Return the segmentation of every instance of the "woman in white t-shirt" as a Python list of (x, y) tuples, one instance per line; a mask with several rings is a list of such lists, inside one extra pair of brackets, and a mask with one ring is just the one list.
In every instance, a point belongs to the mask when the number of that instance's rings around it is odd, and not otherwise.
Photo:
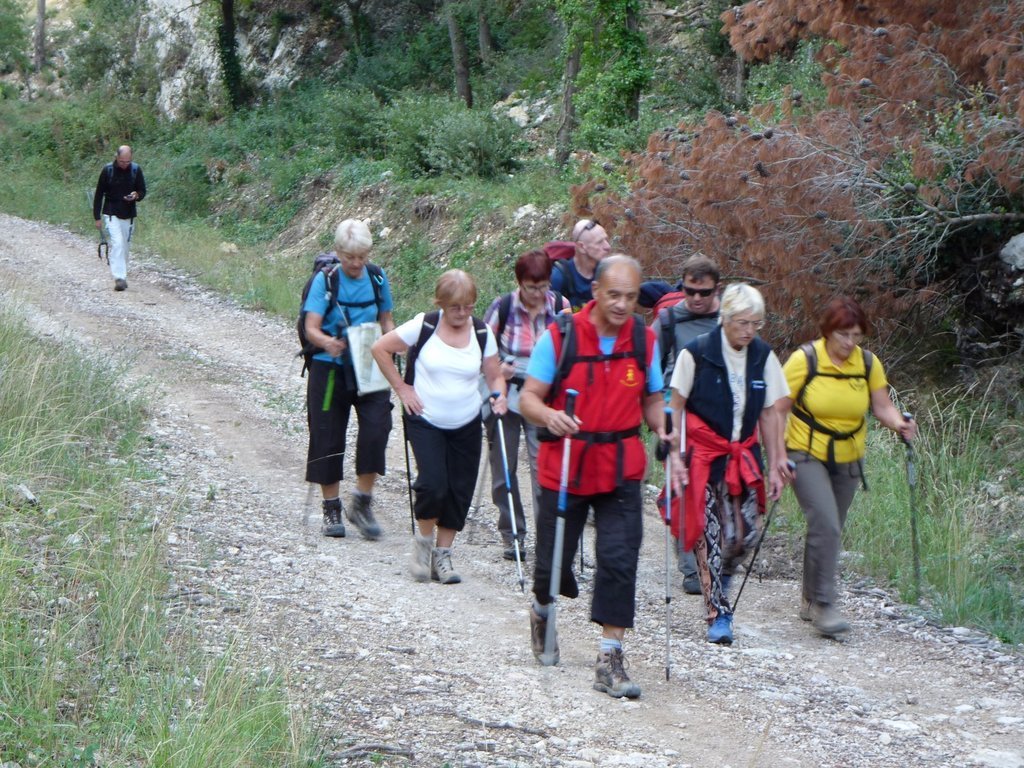
[[(388, 379), (403, 405), (405, 430), (417, 462), (414, 511), (417, 526), (410, 568), (417, 581), (435, 580), (448, 585), (462, 581), (451, 562), (451, 549), (457, 532), (464, 528), (476, 481), (481, 452), (481, 430), (479, 380), (482, 371), (490, 391), (500, 393), (491, 406), (497, 415), (506, 413), (505, 384), (492, 331), (472, 315), (478, 292), (472, 277), (461, 270), (449, 270), (439, 278), (435, 287), (435, 311), (419, 315), (381, 337), (371, 348), (382, 374)], [(405, 379), (400, 375), (391, 356), (409, 351)]]
[[(788, 386), (777, 356), (758, 336), (764, 317), (764, 301), (757, 289), (745, 284), (730, 285), (721, 296), (720, 329), (699, 336), (681, 349), (671, 378), (672, 403), (677, 427), (673, 434), (684, 436), (688, 470), (681, 461), (676, 465), (678, 483), (689, 482), (685, 492), (684, 550), (694, 550), (707, 613), (707, 640), (713, 643), (732, 643), (732, 608), (728, 598), (729, 580), (758, 534), (757, 517), (765, 511), (765, 496), (776, 500), (789, 476), (777, 402), (788, 396)], [(764, 476), (759, 438), (763, 439), (768, 456), (768, 477)], [(685, 430), (680, 429), (683, 410), (686, 414)]]

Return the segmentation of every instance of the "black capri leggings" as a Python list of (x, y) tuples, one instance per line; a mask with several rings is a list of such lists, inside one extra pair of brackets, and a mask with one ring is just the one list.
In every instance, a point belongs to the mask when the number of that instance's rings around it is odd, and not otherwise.
[(407, 415), (405, 419), (406, 433), (412, 447), (417, 466), (417, 476), (413, 487), (415, 491), (414, 515), (417, 520), (437, 520), (437, 526), (461, 532), (464, 527), (476, 483), (481, 453), (482, 428), (480, 418), (475, 418), (465, 425), (454, 429), (439, 429), (419, 416)]

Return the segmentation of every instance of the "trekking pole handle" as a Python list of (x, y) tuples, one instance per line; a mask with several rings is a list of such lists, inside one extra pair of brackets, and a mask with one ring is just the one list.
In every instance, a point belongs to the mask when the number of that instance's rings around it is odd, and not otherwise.
[(566, 389), (566, 395), (565, 412), (570, 418), (574, 417), (575, 402), (579, 394), (578, 390), (570, 389)]
[[(658, 441), (655, 453), (657, 460), (662, 462), (666, 460), (671, 450), (671, 443), (670, 439)], [(673, 418), (674, 412), (672, 408), (667, 406), (664, 408), (665, 420), (665, 430), (666, 436), (671, 436), (673, 429)]]

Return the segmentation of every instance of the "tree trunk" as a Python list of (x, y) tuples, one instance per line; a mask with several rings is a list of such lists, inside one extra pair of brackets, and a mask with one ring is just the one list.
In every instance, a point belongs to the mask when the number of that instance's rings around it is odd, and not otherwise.
[(41, 71), (45, 63), (45, 22), (46, 4), (45, 0), (37, 0), (36, 8), (37, 8), (34, 38), (34, 69), (37, 74)]
[(241, 65), (238, 58), (234, 14), (234, 0), (220, 0), (221, 21), (218, 27), (218, 43), (223, 79), (232, 109), (239, 109), (244, 103)]
[(494, 46), (489, 23), (485, 11), (484, 2), (481, 2), (478, 8), (478, 40), (479, 52), (481, 60), (485, 64), (490, 62)]
[(445, 11), (450, 40), (451, 44), (456, 83), (456, 90), (458, 95), (466, 104), (470, 108), (474, 105), (469, 77), (469, 60), (463, 32), (451, 3), (446, 4)]
[(576, 78), (579, 72), (581, 59), (582, 47), (577, 44), (566, 58), (563, 79), (562, 113), (560, 123), (556, 135), (556, 145), (555, 160), (558, 165), (563, 165), (567, 162), (570, 153), (572, 137), (575, 127), (575, 117), (574, 96), (576, 85)]
[[(634, 122), (638, 121), (639, 117), (639, 104), (641, 93), (641, 87), (637, 85), (626, 93), (625, 115), (629, 121)], [(631, 6), (626, 15), (626, 29), (631, 33), (639, 33), (639, 19), (636, 10)]]

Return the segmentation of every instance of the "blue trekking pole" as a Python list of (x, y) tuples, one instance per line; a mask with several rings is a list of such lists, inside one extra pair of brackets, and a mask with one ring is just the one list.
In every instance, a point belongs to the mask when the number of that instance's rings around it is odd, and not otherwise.
[[(503, 416), (496, 416), (499, 442), (500, 442), (508, 507), (511, 521), (516, 568), (521, 591), (525, 593), (525, 581), (522, 568), (522, 564), (516, 517), (516, 511), (512, 492), (508, 459), (503, 426)], [(500, 396), (501, 392), (491, 392), (492, 402)]]
[[(671, 602), (672, 538), (671, 530), (672, 520), (672, 484), (671, 443), (668, 439), (659, 443), (656, 453), (656, 457), (664, 461), (665, 485), (665, 523), (666, 527), (665, 544), (665, 623), (666, 643), (665, 670), (666, 680), (670, 680), (671, 656)], [(667, 437), (671, 436), (673, 429), (673, 409), (665, 406), (665, 432)]]
[[(906, 471), (907, 475), (912, 543), (913, 572), (915, 595), (915, 603), (920, 599), (920, 559), (915, 495), (916, 481), (915, 456), (912, 443), (901, 435), (901, 439), (906, 447)], [(905, 420), (912, 421), (913, 417), (911, 413), (905, 411), (902, 415)]]
[[(557, 663), (556, 646), (556, 606), (560, 588), (562, 560), (565, 532), (565, 518), (567, 507), (567, 492), (570, 463), (571, 437), (567, 434), (563, 439), (563, 454), (556, 517), (556, 526), (551, 568), (550, 591), (551, 602), (549, 603), (545, 637), (544, 650), (540, 660), (543, 666), (551, 666)], [(579, 393), (575, 390), (567, 389), (565, 412), (572, 419), (574, 411), (575, 400)]]

